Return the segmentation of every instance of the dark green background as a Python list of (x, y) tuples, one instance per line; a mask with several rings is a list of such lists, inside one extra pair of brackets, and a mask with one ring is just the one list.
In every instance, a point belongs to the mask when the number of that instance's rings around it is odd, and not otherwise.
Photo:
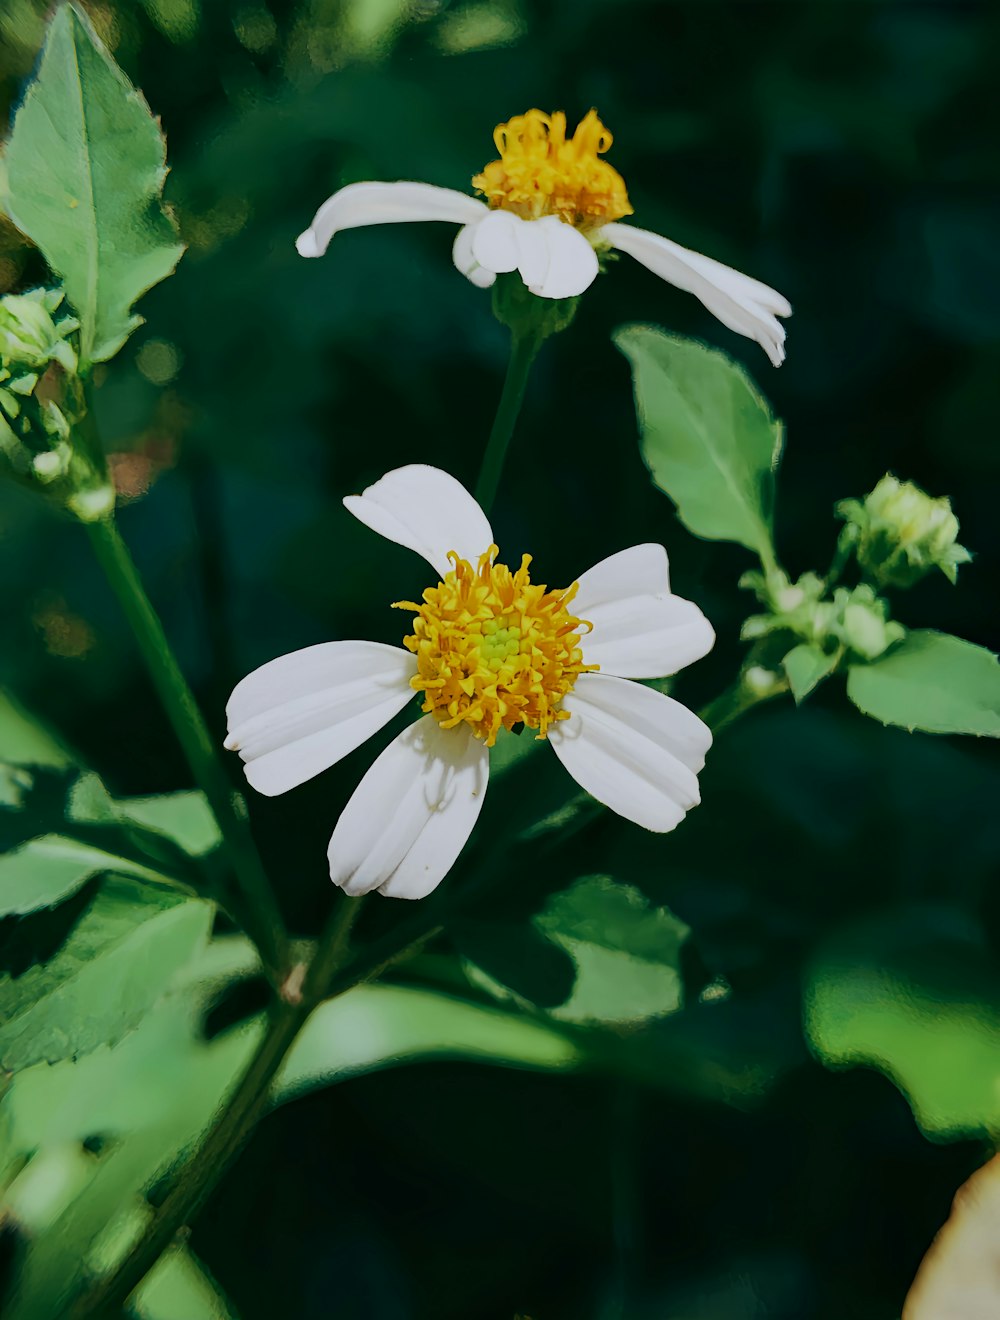
[[(163, 119), (172, 170), (166, 189), (190, 248), (176, 275), (142, 302), (148, 322), (108, 370), (97, 397), (108, 448), (168, 461), (146, 497), (123, 511), (121, 524), (219, 739), (232, 683), (264, 659), (331, 637), (399, 641), (402, 623), (387, 605), (426, 586), (420, 563), (353, 522), (339, 501), (400, 462), (436, 462), (471, 484), (499, 392), (506, 346), (486, 296), (453, 272), (446, 226), (392, 227), (343, 235), (320, 262), (298, 259), (292, 241), (330, 190), (353, 179), (414, 178), (462, 189), (492, 155), (493, 124), (534, 105), (579, 116), (594, 104), (616, 137), (610, 158), (627, 182), (638, 222), (773, 284), (793, 301), (786, 365), (774, 372), (761, 351), (624, 257), (587, 293), (573, 329), (547, 346), (536, 368), (493, 520), (506, 559), (530, 549), (541, 579), (564, 583), (608, 552), (647, 538), (668, 545), (675, 589), (701, 603), (720, 635), (716, 651), (678, 684), (679, 697), (696, 707), (730, 681), (739, 659), (744, 550), (694, 541), (648, 481), (636, 443), (628, 369), (608, 337), (624, 321), (651, 321), (724, 347), (745, 362), (788, 426), (777, 513), (779, 554), (791, 572), (825, 568), (835, 539), (834, 500), (867, 491), (888, 468), (952, 499), (974, 559), (954, 590), (939, 576), (897, 601), (903, 622), (938, 627), (995, 648), (1000, 386), (999, 11), (963, 3), (654, 3), (625, 0), (525, 0), (492, 8), (519, 19), (512, 41), (493, 49), (448, 53), (482, 5), (411, 3), (383, 41), (362, 41), (356, 20), (393, 6), (323, 1), (254, 5), (123, 1), (91, 9), (120, 61)], [(820, 941), (869, 914), (888, 931), (970, 929), (991, 958), (1000, 955), (998, 774), (988, 746), (887, 732), (863, 721), (833, 683), (800, 711), (775, 706), (720, 737), (703, 778), (703, 807), (665, 840), (603, 818), (554, 853), (524, 859), (485, 916), (523, 916), (563, 881), (601, 871), (630, 881), (693, 926), (686, 972), (691, 993), (718, 976), (734, 987), (725, 1015), (671, 1027), (653, 1086), (606, 1069), (566, 1080), (448, 1062), (379, 1073), (302, 1100), (267, 1120), (200, 1220), (192, 1242), (248, 1320), (274, 1316), (449, 1320), (609, 1320), (892, 1319), (957, 1185), (984, 1157), (980, 1143), (929, 1144), (893, 1084), (874, 1072), (827, 1073), (810, 1060), (800, 1030), (800, 968)], [(187, 773), (81, 532), (12, 490), (0, 491), (0, 679), (67, 736), (120, 794), (184, 786)], [(335, 817), (374, 753), (369, 745), (288, 798), (251, 801), (255, 829), (295, 930), (315, 931), (330, 902), (324, 847)], [(489, 805), (477, 847), (448, 883), (456, 884), (566, 785), (553, 759), (542, 775)], [(3, 93), (14, 104), (42, 34), (27, 3), (1, 14)], [(19, 289), (45, 278), (38, 259), (0, 228), (0, 287)], [(181, 367), (161, 388), (135, 362), (150, 336), (176, 346)], [(365, 916), (369, 931), (401, 918), (389, 902)], [(408, 978), (442, 974), (434, 957)]]

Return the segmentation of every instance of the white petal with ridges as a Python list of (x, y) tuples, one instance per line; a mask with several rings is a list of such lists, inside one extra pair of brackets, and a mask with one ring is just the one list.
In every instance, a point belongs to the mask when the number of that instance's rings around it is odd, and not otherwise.
[(249, 784), (268, 797), (288, 791), (336, 763), (382, 727), (415, 695), (409, 682), (416, 671), (416, 659), (403, 649), (365, 641), (341, 641), (315, 645), (272, 660), (245, 677), (235, 688), (227, 705), (228, 735), (225, 746), (241, 755)]
[(493, 542), (493, 534), (488, 519), (470, 493), (453, 476), (429, 465), (413, 464), (391, 471), (357, 496), (347, 496), (343, 502), (348, 511), (373, 530), (423, 556), (443, 577), (452, 567), (447, 555), (451, 550), (474, 564)]
[(667, 555), (663, 545), (649, 543), (631, 547), (602, 561), (580, 577), (578, 592), (571, 607), (575, 615), (593, 624), (593, 630), (580, 639), (586, 664), (598, 664), (602, 673), (632, 679), (670, 676), (707, 654), (714, 644), (715, 632), (697, 605), (670, 593)]
[(489, 211), (484, 203), (460, 191), (418, 182), (401, 181), (397, 182), (367, 182), (350, 184), (334, 193), (317, 211), (310, 226), (295, 242), (301, 256), (314, 257), (322, 255), (337, 232), (351, 228), (388, 223), (440, 221), (466, 225), (479, 219)]
[(328, 851), (331, 878), (349, 894), (357, 896), (375, 889), (390, 897), (421, 898), (432, 892), (451, 868), (476, 824), (488, 784), (489, 764), (487, 747), (465, 725), (443, 730), (433, 715), (427, 715), (399, 735), (378, 757), (353, 794), (335, 828)]
[(549, 740), (566, 769), (587, 792), (620, 815), (649, 830), (662, 833), (676, 828), (688, 810), (700, 801), (697, 777), (712, 739), (710, 730), (699, 718), (671, 698), (627, 680), (599, 674), (583, 674), (562, 704), (571, 717), (551, 727)]
[(470, 224), (462, 227), (456, 236), (452, 251), (453, 261), (458, 271), (479, 288), (490, 288), (495, 282), (495, 273), (482, 267), (473, 253), (472, 243), (476, 225)]
[(697, 296), (710, 312), (731, 329), (758, 342), (776, 367), (784, 360), (785, 329), (775, 317), (789, 316), (792, 310), (788, 300), (771, 287), (708, 257), (685, 248), (669, 239), (629, 225), (615, 222), (604, 226), (593, 234), (594, 241), (603, 241), (628, 254), (666, 281)]

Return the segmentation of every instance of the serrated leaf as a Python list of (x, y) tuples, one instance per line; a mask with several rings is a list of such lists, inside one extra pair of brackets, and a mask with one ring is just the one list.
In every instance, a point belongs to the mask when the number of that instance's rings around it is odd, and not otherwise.
[(88, 879), (105, 872), (114, 872), (169, 885), (177, 883), (173, 877), (133, 860), (66, 836), (50, 834), (29, 841), (0, 858), (0, 916), (21, 915), (55, 905), (79, 890)]
[(720, 352), (649, 326), (633, 325), (618, 330), (613, 341), (631, 363), (640, 433), (640, 448), (654, 483), (675, 502), (680, 519), (691, 532), (709, 539), (734, 541), (756, 552), (768, 567), (774, 563), (772, 520), (775, 472), (781, 455), (783, 430), (744, 369)]
[(689, 934), (689, 928), (666, 909), (653, 907), (637, 890), (604, 875), (583, 878), (567, 890), (553, 896), (535, 920), (539, 930), (568, 953), (578, 968), (572, 995), (564, 1004), (551, 1010), (552, 1017), (575, 1022), (635, 1023), (669, 1014), (681, 1006), (683, 989), (679, 967), (681, 949)]
[(10, 1072), (84, 1053), (118, 1039), (136, 1023), (207, 939), (213, 910), (209, 903), (149, 889), (127, 881), (108, 880), (54, 957), (45, 964), (34, 966), (18, 978), (0, 977), (0, 1067)]
[(795, 702), (799, 705), (837, 666), (837, 656), (828, 654), (819, 646), (804, 643), (797, 646), (787, 653), (782, 662)]
[(260, 1024), (247, 1024), (208, 1044), (199, 1038), (201, 994), (166, 995), (117, 1046), (102, 1046), (84, 1057), (31, 1067), (15, 1076), (0, 1104), (0, 1115), (6, 1126), (8, 1150), (26, 1156), (97, 1136), (105, 1139), (86, 1186), (65, 1196), (46, 1232), (33, 1236), (28, 1242), (12, 1291), (3, 1301), (4, 1320), (38, 1320), (69, 1313), (69, 1305), (83, 1275), (107, 1270), (129, 1245), (138, 1198), (192, 1146), (214, 1115), (260, 1039)]
[(61, 277), (69, 300), (81, 323), (81, 362), (99, 362), (113, 355), (142, 319), (130, 310), (139, 296), (172, 272), (182, 252), (174, 224), (163, 208), (161, 197), (166, 171), (164, 138), (142, 95), (134, 89), (97, 36), (84, 14), (70, 3), (58, 8), (49, 26), (38, 71), (15, 118), (6, 152), (8, 213), (16, 226), (37, 244), (51, 268)]
[(880, 722), (932, 733), (959, 733), (1000, 738), (1000, 665), (992, 652), (956, 637), (926, 629), (908, 633), (905, 639), (877, 661), (848, 668), (847, 695), (859, 710)]

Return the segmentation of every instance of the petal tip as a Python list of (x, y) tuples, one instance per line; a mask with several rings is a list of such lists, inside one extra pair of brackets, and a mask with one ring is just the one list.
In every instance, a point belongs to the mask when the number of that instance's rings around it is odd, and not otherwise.
[(311, 227), (299, 235), (295, 242), (296, 249), (300, 256), (307, 258), (313, 258), (321, 256), (325, 249), (318, 242), (314, 231)]

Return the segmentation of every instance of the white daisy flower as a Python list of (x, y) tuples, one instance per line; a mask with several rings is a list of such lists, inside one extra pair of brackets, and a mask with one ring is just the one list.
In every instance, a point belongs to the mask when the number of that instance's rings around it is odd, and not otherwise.
[(296, 240), (299, 253), (306, 257), (322, 256), (335, 234), (346, 229), (384, 223), (440, 220), (461, 225), (452, 250), (456, 267), (478, 287), (491, 287), (498, 274), (517, 270), (532, 294), (560, 300), (582, 294), (599, 274), (599, 252), (612, 248), (625, 252), (667, 282), (694, 294), (715, 317), (729, 328), (758, 342), (776, 367), (784, 360), (785, 330), (777, 318), (791, 315), (791, 306), (781, 294), (762, 283), (654, 233), (618, 221), (632, 212), (623, 179), (602, 157), (613, 140), (594, 110), (589, 111), (570, 138), (566, 134), (566, 116), (533, 110), (497, 126), (493, 136), (500, 156), (471, 181), (486, 202), (455, 190), (417, 182), (368, 182), (352, 184), (337, 191), (319, 208), (310, 227)]
[(596, 799), (629, 820), (657, 833), (671, 831), (700, 800), (697, 777), (712, 739), (708, 726), (674, 699), (629, 680), (671, 675), (708, 653), (714, 642), (713, 629), (696, 605), (670, 593), (666, 551), (659, 544), (640, 544), (605, 559), (563, 591), (530, 582), (528, 555), (515, 572), (501, 563), (486, 514), (457, 480), (433, 466), (410, 465), (391, 472), (344, 505), (371, 529), (425, 557), (437, 577), (420, 602), (398, 602), (414, 619), (402, 648), (367, 641), (337, 641), (310, 646), (267, 663), (237, 684), (228, 704), (228, 749), (240, 752), (249, 784), (268, 797), (287, 792), (339, 761), (393, 718), (419, 692), (425, 714), (395, 738), (368, 770), (338, 821), (329, 846), (330, 877), (353, 896), (376, 890), (393, 897), (420, 898), (431, 892), (447, 874), (474, 828), (489, 779), (489, 751), (501, 730), (526, 726), (548, 741), (568, 772)]

